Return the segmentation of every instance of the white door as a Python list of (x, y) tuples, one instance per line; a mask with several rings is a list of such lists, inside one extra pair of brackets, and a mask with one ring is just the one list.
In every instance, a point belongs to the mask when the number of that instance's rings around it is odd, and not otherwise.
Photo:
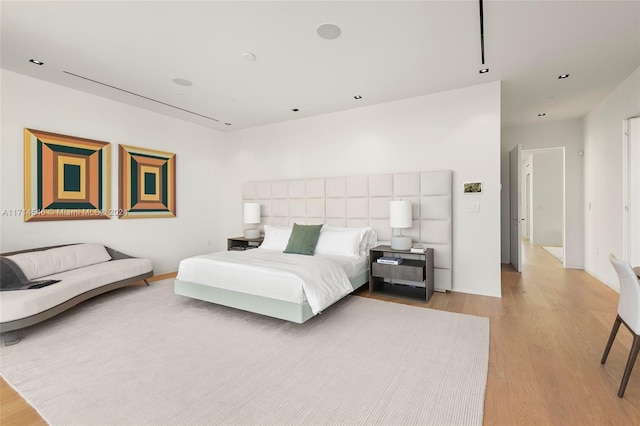
[(625, 251), (624, 256), (628, 262), (635, 266), (640, 266), (640, 117), (628, 119), (626, 147), (623, 151), (625, 157), (623, 171), (624, 180), (623, 187), (625, 188), (624, 195), (624, 223), (623, 230), (624, 234), (623, 238)]
[(510, 261), (516, 271), (521, 272), (521, 238), (522, 230), (520, 224), (520, 187), (521, 183), (520, 178), (520, 160), (521, 146), (519, 143), (510, 153)]

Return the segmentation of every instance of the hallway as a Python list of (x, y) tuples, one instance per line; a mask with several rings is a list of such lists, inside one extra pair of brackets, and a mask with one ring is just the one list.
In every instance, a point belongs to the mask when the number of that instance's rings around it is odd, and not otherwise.
[(548, 252), (526, 241), (522, 243), (523, 255), (522, 274), (516, 273), (510, 265), (502, 265), (502, 303), (483, 314), (491, 317), (491, 342), (490, 367), (485, 412), (485, 424), (617, 425), (640, 425), (640, 366), (633, 371), (623, 400), (616, 397), (631, 345), (631, 334), (622, 326), (605, 366), (599, 363), (617, 311), (618, 293), (583, 271), (566, 269)]

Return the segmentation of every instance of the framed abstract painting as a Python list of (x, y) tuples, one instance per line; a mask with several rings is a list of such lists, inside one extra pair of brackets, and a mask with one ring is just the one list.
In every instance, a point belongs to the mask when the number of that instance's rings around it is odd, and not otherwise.
[(118, 216), (123, 219), (142, 218), (176, 217), (176, 154), (172, 153), (125, 145), (119, 145), (119, 203)]
[(94, 219), (108, 219), (110, 215), (110, 143), (24, 128), (24, 202), (25, 206), (24, 221), (32, 221)]

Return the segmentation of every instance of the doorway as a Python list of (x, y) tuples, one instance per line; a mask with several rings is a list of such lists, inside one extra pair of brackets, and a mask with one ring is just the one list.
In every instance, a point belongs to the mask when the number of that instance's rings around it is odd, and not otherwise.
[(565, 158), (564, 147), (522, 150), (521, 159), (521, 198), (522, 212), (521, 219), (524, 223), (523, 230), (523, 239), (526, 238), (530, 244), (541, 247), (558, 262), (565, 265)]

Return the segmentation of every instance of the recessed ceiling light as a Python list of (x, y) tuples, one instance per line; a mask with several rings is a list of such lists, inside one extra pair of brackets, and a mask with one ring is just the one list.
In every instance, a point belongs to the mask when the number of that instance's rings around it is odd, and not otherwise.
[(569, 77), (571, 75), (569, 74), (562, 74), (558, 76), (558, 79), (565, 79)]
[(541, 117), (546, 116), (546, 113), (540, 113), (539, 112), (538, 117)]
[(193, 83), (191, 81), (181, 78), (173, 78), (172, 81), (174, 83), (181, 86), (192, 86)]
[(37, 65), (44, 65), (44, 62), (42, 62), (38, 60), (34, 59), (30, 59), (29, 62), (30, 62)]
[(293, 108), (292, 110), (293, 112), (297, 112), (300, 110), (297, 108)]
[(242, 55), (243, 59), (247, 61), (255, 61), (256, 59), (256, 55), (250, 52), (243, 52)]
[(487, 73), (489, 72), (489, 68), (484, 68), (486, 69), (480, 69), (479, 72), (481, 74)]
[(229, 126), (232, 124), (228, 122), (223, 123), (228, 126)]
[(354, 99), (358, 100), (362, 99), (362, 96), (358, 95), (356, 95), (355, 94)]
[(324, 39), (328, 40), (332, 40), (338, 38), (341, 34), (341, 29), (337, 25), (325, 23), (318, 26), (316, 30), (318, 36)]

